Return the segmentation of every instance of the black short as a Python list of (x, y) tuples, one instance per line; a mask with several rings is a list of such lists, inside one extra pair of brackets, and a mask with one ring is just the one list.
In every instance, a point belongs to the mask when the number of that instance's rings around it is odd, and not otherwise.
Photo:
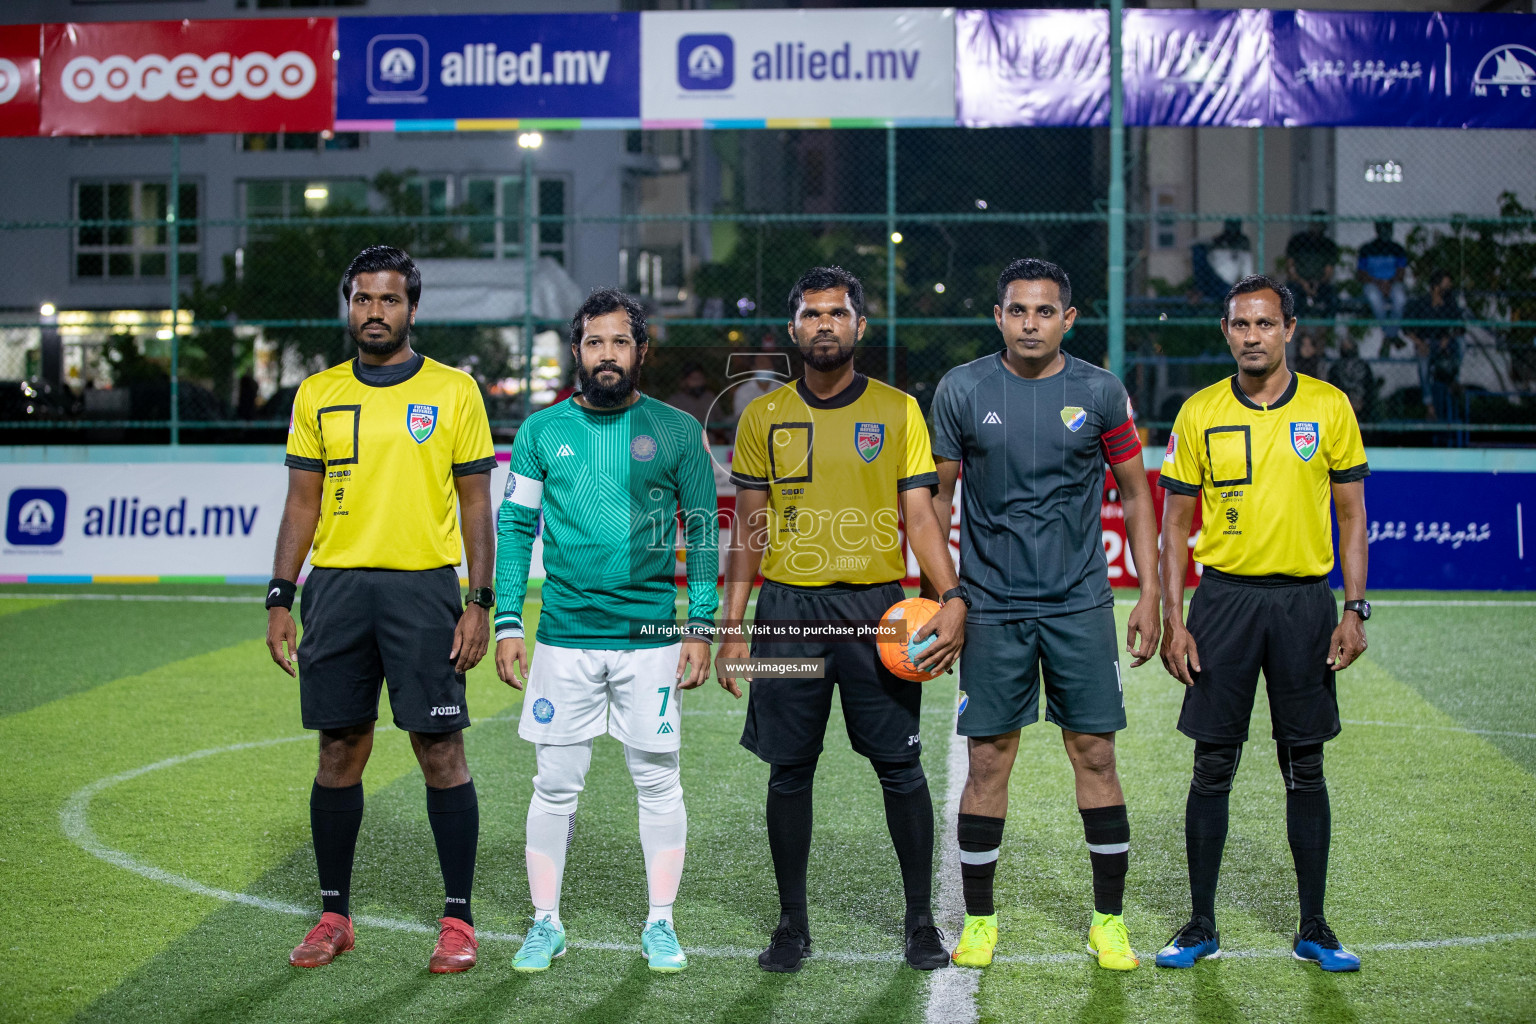
[(1239, 577), (1207, 569), (1191, 600), (1187, 626), (1195, 641), (1202, 670), (1194, 676), (1196, 685), (1186, 690), (1177, 728), (1192, 739), (1219, 744), (1240, 744), (1247, 740), (1259, 672), (1263, 670), (1270, 707), (1273, 739), (1285, 746), (1309, 745), (1332, 739), (1341, 731), (1334, 675), (1326, 663), (1331, 635), (1339, 620), (1335, 599), (1326, 581)]
[[(899, 679), (885, 668), (872, 641), (826, 642), (754, 641), (750, 650), (753, 657), (826, 658), (824, 679), (757, 679), (751, 683), (742, 745), (768, 763), (787, 765), (810, 762), (821, 754), (834, 686), (838, 689), (850, 743), (856, 752), (875, 761), (903, 762), (919, 757), (922, 683)], [(833, 623), (879, 620), (890, 607), (907, 596), (899, 583), (867, 585), (835, 584), (814, 588), (789, 586), (766, 580), (761, 587), (756, 610), (757, 619)]]
[(1127, 725), (1113, 605), (1071, 613), (1005, 623), (967, 623), (965, 645), (960, 656), (960, 697), (957, 732), (966, 737), (992, 737), (1013, 732), (1038, 720), (1042, 674), (1046, 693), (1046, 720), (1073, 732), (1094, 734), (1115, 733)]
[(303, 630), (297, 650), (303, 727), (320, 730), (341, 729), (377, 720), (381, 685), (387, 678), (395, 726), (420, 733), (447, 733), (469, 727), (464, 674), (456, 673), (449, 657), (462, 608), (459, 581), (454, 566), (422, 571), (313, 568), (303, 588), (300, 614)]

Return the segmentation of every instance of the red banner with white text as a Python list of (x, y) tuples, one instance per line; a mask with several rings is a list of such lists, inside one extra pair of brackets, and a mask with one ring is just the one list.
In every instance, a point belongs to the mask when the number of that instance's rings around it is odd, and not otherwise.
[(38, 133), (39, 117), (39, 68), (42, 25), (0, 25), (0, 136), (33, 136)]
[(56, 24), (43, 27), (41, 133), (47, 135), (124, 135), (294, 131), (309, 132), (331, 129), (334, 117), (336, 22), (332, 18)]

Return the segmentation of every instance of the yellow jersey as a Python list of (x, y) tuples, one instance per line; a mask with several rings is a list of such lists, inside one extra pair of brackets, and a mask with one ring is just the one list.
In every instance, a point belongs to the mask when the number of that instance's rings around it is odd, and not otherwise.
[(905, 560), (898, 527), (900, 494), (908, 489), (937, 486), (937, 478), (927, 428), (915, 399), (900, 390), (856, 373), (852, 384), (829, 400), (818, 399), (797, 379), (751, 401), (739, 420), (730, 476), (737, 487), (768, 492), (769, 530), (762, 577), (789, 585), (814, 586), (835, 583), (884, 583), (905, 577)]
[(419, 355), (414, 374), (406, 363), (386, 380), (409, 374), (391, 384), (368, 384), (358, 372), (372, 376), (396, 367), (361, 368), (355, 359), (306, 378), (295, 397), (285, 462), (289, 468), (325, 474), (322, 503), (310, 562), (317, 567), (424, 570), (460, 564), (462, 552), (454, 478), (492, 471), (496, 461), (484, 403), (474, 380), (463, 372)]
[(1189, 398), (1178, 413), (1163, 460), (1159, 485), (1177, 494), (1202, 496), (1202, 522), (1193, 555), (1197, 562), (1225, 573), (1249, 576), (1279, 575), (1305, 577), (1327, 575), (1335, 562), (1330, 523), (1331, 484), (1362, 480), (1370, 474), (1358, 424), (1346, 395), (1328, 383), (1293, 372), (1291, 383), (1277, 401), (1267, 406), (1258, 405), (1240, 389), (1235, 376), (1205, 388)]

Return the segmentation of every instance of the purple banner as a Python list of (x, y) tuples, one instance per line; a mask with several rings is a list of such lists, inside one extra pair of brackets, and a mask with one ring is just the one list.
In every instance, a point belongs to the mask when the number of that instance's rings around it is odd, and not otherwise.
[(964, 126), (1101, 126), (1108, 123), (1110, 75), (1107, 10), (961, 10), (956, 13), (957, 121)]
[[(1156, 126), (1352, 126), (1490, 128), (1536, 128), (1536, 18), (1517, 14), (1169, 9), (1135, 9), (1124, 12), (1123, 58), (1126, 124)], [(1109, 103), (1107, 12), (1100, 10), (960, 10), (956, 16), (958, 121), (965, 126), (1077, 126), (1106, 124)]]
[(1264, 10), (1135, 10), (1124, 13), (1123, 36), (1125, 122), (1134, 125), (1257, 126), (1271, 123), (1271, 12)]
[(1453, 68), (1448, 100), (1441, 126), (1489, 128), (1536, 128), (1536, 17), (1514, 14), (1444, 14), (1439, 15), (1446, 27), (1449, 59)]
[(1451, 48), (1442, 16), (1435, 13), (1407, 13), (1278, 11), (1273, 14), (1273, 122), (1288, 126), (1436, 126), (1444, 124), (1451, 93)]

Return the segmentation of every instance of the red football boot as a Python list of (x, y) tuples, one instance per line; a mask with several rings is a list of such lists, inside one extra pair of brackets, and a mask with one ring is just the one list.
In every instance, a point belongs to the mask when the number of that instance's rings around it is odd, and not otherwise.
[(477, 942), (473, 926), (457, 918), (445, 917), (439, 920), (440, 932), (436, 946), (429, 962), (430, 973), (453, 973), (466, 971), (476, 965)]
[(337, 956), (354, 948), (354, 930), (350, 918), (331, 912), (325, 912), (317, 925), (309, 931), (302, 943), (291, 952), (289, 961), (292, 966), (311, 968), (327, 965)]

